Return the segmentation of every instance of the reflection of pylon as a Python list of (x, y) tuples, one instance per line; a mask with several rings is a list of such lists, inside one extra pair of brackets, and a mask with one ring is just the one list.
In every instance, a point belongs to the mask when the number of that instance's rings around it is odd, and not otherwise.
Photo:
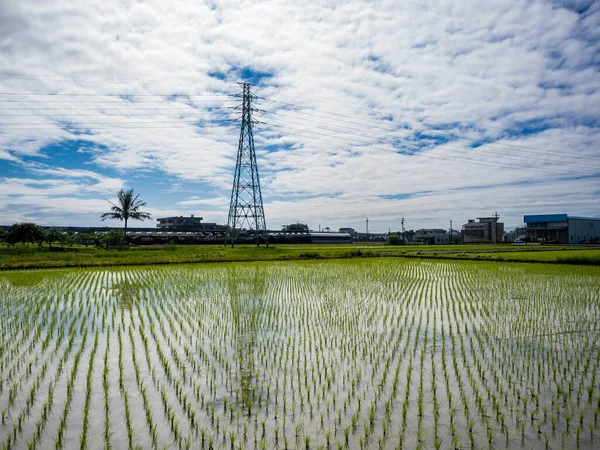
[(250, 90), (250, 83), (242, 83), (243, 92), (234, 96), (242, 98), (242, 108), (241, 129), (231, 197), (225, 246), (230, 241), (233, 248), (237, 236), (241, 230), (246, 230), (255, 237), (257, 246), (263, 238), (267, 245), (266, 225), (259, 179), (252, 129), (252, 124), (257, 122), (252, 119), (252, 112), (257, 110), (251, 106), (252, 99), (257, 97)]

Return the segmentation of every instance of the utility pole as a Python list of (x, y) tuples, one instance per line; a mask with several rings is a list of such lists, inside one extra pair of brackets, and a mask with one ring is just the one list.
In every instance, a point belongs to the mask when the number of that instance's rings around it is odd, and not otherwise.
[(366, 239), (368, 242), (369, 238), (369, 220), (370, 219), (366, 218)]
[(450, 238), (449, 243), (452, 244), (453, 242), (453, 235), (452, 218), (450, 221)]
[(404, 240), (405, 238), (405, 234), (404, 221), (405, 219), (403, 215), (400, 220), (401, 220), (402, 237)]
[(257, 164), (253, 137), (252, 126), (257, 121), (252, 118), (252, 112), (258, 110), (252, 106), (252, 100), (258, 98), (251, 92), (249, 83), (239, 83), (244, 91), (233, 96), (242, 99), (242, 104), (234, 109), (242, 109), (241, 126), (237, 157), (231, 197), (225, 246), (226, 247), (229, 240), (233, 248), (237, 234), (241, 229), (246, 229), (255, 235), (257, 247), (263, 238), (268, 248), (268, 238)]

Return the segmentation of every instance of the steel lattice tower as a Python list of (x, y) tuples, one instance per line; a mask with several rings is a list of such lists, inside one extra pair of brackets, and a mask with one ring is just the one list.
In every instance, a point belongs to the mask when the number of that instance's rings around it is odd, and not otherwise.
[(254, 235), (258, 246), (262, 238), (268, 247), (268, 241), (266, 231), (266, 224), (261, 191), (253, 137), (252, 126), (256, 121), (252, 119), (252, 112), (257, 110), (252, 105), (252, 100), (258, 98), (251, 92), (249, 83), (240, 83), (244, 91), (234, 96), (242, 99), (242, 108), (241, 127), (236, 165), (231, 196), (225, 247), (230, 240), (232, 248), (234, 246), (236, 237), (240, 230), (247, 230)]

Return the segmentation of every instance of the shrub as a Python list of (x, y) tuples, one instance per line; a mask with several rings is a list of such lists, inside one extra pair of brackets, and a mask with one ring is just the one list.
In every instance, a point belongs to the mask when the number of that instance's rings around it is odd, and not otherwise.
[(558, 257), (557, 262), (565, 264), (582, 265), (593, 265), (600, 266), (600, 256), (585, 256), (581, 255), (583, 256), (578, 256)]
[(401, 238), (398, 234), (390, 234), (387, 239), (386, 244), (389, 245), (403, 245), (405, 244), (405, 240)]
[(11, 226), (8, 231), (7, 242), (14, 244), (15, 243), (29, 243), (41, 245), (45, 238), (43, 229), (39, 226), (33, 223), (18, 223)]
[(321, 257), (322, 256), (318, 253), (313, 251), (308, 251), (303, 253), (302, 253), (297, 256), (301, 259), (316, 259)]

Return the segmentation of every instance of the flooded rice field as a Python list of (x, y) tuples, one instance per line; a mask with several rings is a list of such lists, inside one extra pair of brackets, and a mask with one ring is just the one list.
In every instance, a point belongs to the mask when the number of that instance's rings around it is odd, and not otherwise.
[(320, 449), (600, 448), (600, 269), (551, 265), (374, 259), (339, 261), (155, 267), (141, 268), (5, 272), (0, 274), (0, 448), (213, 449)]

